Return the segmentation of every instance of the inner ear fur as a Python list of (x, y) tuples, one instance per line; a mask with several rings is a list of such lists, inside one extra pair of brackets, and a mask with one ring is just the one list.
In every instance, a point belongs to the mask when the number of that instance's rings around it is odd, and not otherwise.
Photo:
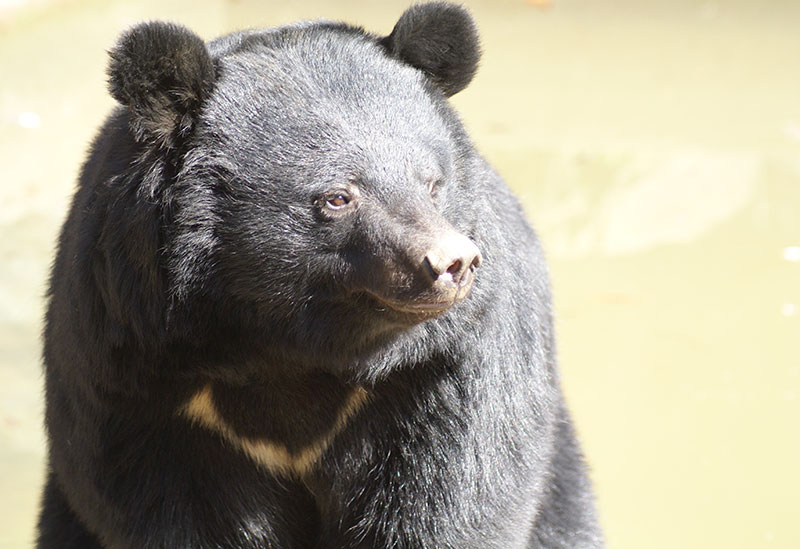
[(464, 89), (470, 82), (475, 74), (480, 56), (479, 40), (475, 24), (467, 11), (461, 6), (444, 2), (433, 2), (413, 6), (404, 12), (389, 35), (379, 41), (392, 56), (424, 72), (440, 89), (448, 97)]
[(214, 64), (202, 39), (187, 28), (176, 24), (160, 22), (150, 22), (135, 26), (123, 35), (110, 53), (110, 62), (108, 70), (110, 92), (115, 99), (129, 108), (131, 115), (131, 127), (137, 140), (147, 140), (163, 147), (171, 147), (175, 140), (191, 131), (202, 104), (213, 89), (216, 76)]

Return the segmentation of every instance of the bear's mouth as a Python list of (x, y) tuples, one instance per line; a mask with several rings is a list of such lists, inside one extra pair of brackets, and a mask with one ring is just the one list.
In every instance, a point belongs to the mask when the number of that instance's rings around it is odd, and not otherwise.
[(377, 300), (397, 312), (406, 313), (437, 316), (451, 308), (454, 302), (433, 302), (429, 301), (419, 302), (399, 302), (387, 299), (379, 299)]
[(367, 296), (377, 303), (379, 310), (386, 311), (388, 308), (391, 312), (400, 313), (407, 317), (411, 317), (416, 320), (421, 321), (437, 317), (449, 310), (457, 303), (468, 296), (469, 290), (465, 292), (456, 294), (453, 299), (443, 300), (428, 299), (412, 300), (400, 300), (383, 296), (368, 290), (364, 290)]
[[(367, 288), (361, 288), (362, 293), (372, 301), (378, 312), (400, 314), (405, 321), (420, 322), (436, 317), (446, 312), (456, 304), (467, 298), (471, 292), (474, 280), (474, 266), (470, 266), (457, 281), (453, 281), (451, 273), (445, 273), (437, 278), (432, 285), (424, 290), (415, 292), (406, 292), (409, 296), (405, 297), (402, 292), (388, 292)], [(386, 293), (395, 293), (390, 298)]]

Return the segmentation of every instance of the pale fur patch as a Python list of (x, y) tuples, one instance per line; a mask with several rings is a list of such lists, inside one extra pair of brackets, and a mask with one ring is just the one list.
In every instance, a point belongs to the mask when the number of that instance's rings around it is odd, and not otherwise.
[(311, 471), (337, 434), (343, 430), (349, 420), (354, 416), (367, 400), (368, 394), (363, 388), (359, 387), (353, 390), (343, 408), (340, 412), (332, 429), (314, 442), (295, 453), (290, 452), (283, 444), (263, 438), (244, 437), (237, 434), (231, 425), (220, 416), (213, 402), (211, 385), (207, 385), (195, 394), (181, 410), (182, 414), (194, 422), (217, 433), (234, 446), (242, 451), (254, 461), (274, 474), (301, 477)]

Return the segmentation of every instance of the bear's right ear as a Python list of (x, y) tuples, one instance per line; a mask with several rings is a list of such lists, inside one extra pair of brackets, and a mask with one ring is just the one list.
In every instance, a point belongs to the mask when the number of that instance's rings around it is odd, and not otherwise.
[(469, 13), (461, 6), (444, 2), (433, 2), (413, 6), (404, 12), (389, 35), (381, 39), (380, 43), (394, 57), (424, 72), (448, 98), (466, 87), (474, 76), (480, 56), (479, 40), (475, 25)]
[(137, 141), (149, 141), (160, 147), (173, 147), (176, 138), (187, 134), (192, 128), (202, 105), (213, 89), (216, 77), (215, 66), (202, 39), (190, 30), (178, 25), (160, 22), (139, 24), (124, 34), (111, 52), (108, 70), (110, 92), (115, 99), (131, 110), (131, 127)]

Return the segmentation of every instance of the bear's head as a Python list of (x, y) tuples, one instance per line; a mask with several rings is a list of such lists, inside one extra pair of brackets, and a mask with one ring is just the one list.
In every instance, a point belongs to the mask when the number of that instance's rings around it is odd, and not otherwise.
[(137, 166), (149, 165), (147, 190), (137, 196), (158, 205), (160, 243), (156, 262), (140, 261), (134, 268), (157, 264), (164, 278), (166, 338), (227, 353), (253, 353), (293, 367), (323, 367), (335, 370), (358, 370), (363, 364), (399, 361), (422, 354), (419, 338), (445, 337), (474, 299), (468, 299), (481, 259), (477, 223), (485, 196), (480, 196), (471, 173), (475, 155), (461, 125), (445, 100), (470, 83), (480, 54), (472, 18), (459, 6), (432, 2), (407, 9), (388, 36), (382, 38), (343, 24), (317, 22), (231, 35), (207, 44), (189, 30), (172, 24), (148, 23), (131, 29), (112, 52), (109, 72), (112, 95), (127, 108), (125, 116), (138, 147)]

